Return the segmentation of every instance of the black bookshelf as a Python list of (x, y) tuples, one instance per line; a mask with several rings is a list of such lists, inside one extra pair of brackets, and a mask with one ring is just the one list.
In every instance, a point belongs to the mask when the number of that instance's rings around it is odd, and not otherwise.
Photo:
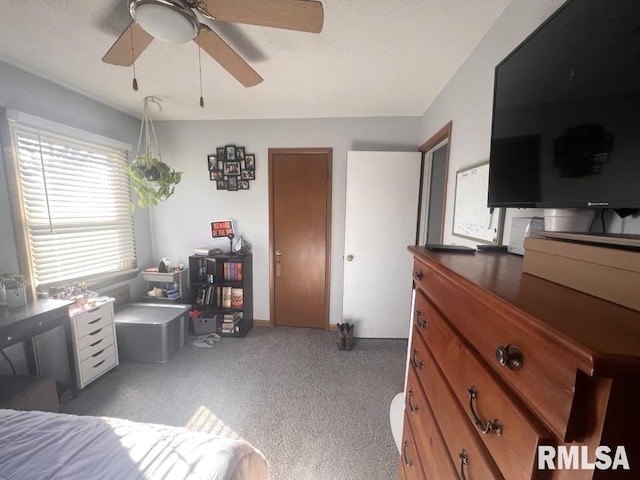
[[(210, 256), (193, 255), (189, 257), (190, 292), (192, 308), (201, 312), (204, 317), (216, 319), (217, 333), (222, 336), (237, 337), (245, 337), (253, 326), (252, 258), (252, 254), (217, 254)], [(233, 316), (238, 314), (242, 315), (235, 324), (223, 321), (225, 316)], [(240, 293), (242, 300), (239, 305), (239, 298)]]

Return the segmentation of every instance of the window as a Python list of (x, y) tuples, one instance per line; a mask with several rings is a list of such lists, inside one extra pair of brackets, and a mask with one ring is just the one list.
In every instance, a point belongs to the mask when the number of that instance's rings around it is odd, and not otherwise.
[(88, 278), (98, 275), (120, 272), (136, 268), (136, 262), (133, 220), (130, 208), (130, 186), (124, 168), (127, 163), (127, 149), (124, 145), (86, 133), (44, 121), (22, 122), (26, 115), (16, 114), (17, 120), (10, 117), (9, 126), (15, 159), (18, 191), (20, 203), (33, 286), (40, 287)]

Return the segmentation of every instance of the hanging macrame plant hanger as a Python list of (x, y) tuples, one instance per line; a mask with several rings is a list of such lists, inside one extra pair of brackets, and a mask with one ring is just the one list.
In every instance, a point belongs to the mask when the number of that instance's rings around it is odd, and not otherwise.
[(132, 187), (138, 195), (138, 205), (143, 207), (156, 205), (170, 197), (174, 193), (175, 187), (180, 181), (182, 173), (174, 170), (164, 163), (159, 149), (155, 130), (150, 113), (150, 104), (155, 104), (162, 110), (159, 100), (155, 97), (145, 97), (143, 114), (136, 157), (131, 164), (127, 166), (127, 172), (130, 177)]

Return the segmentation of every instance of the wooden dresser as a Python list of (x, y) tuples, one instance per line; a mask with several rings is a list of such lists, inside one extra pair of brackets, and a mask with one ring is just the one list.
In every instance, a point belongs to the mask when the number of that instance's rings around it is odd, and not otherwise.
[[(579, 479), (640, 479), (640, 313), (521, 272), (522, 258), (508, 253), (436, 253), (421, 247), (408, 247), (415, 258), (413, 273), (416, 290), (405, 396), (405, 416), (399, 474), (400, 479), (470, 480)], [(610, 446), (611, 453), (602, 450), (618, 469), (600, 470), (597, 466), (606, 466), (606, 458), (593, 467), (597, 446)], [(616, 456), (616, 446), (622, 446), (631, 470), (622, 470), (621, 458)], [(538, 469), (538, 445), (544, 449), (545, 468)], [(556, 453), (564, 450), (569, 457), (560, 462)]]

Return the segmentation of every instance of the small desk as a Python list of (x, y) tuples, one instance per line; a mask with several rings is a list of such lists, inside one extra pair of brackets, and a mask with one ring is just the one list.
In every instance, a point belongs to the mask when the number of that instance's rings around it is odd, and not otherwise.
[[(4, 348), (12, 345), (31, 340), (34, 350), (33, 340), (37, 335), (61, 326), (64, 327), (68, 361), (71, 378), (71, 386), (74, 390), (76, 384), (73, 351), (69, 313), (69, 306), (74, 302), (67, 300), (50, 299), (42, 300), (38, 299), (23, 307), (16, 308), (0, 307), (0, 348)], [(35, 368), (39, 370), (36, 353)]]

